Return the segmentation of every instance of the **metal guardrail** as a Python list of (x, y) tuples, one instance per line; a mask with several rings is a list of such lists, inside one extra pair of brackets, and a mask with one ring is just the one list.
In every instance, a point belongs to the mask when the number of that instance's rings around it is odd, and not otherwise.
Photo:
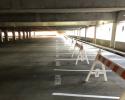
[(125, 57), (125, 52), (119, 51), (112, 48), (107, 47), (98, 45), (93, 43), (87, 42), (81, 39), (76, 38), (71, 36), (65, 36), (73, 39), (74, 39), (81, 42), (85, 43), (89, 45), (91, 45), (98, 48), (111, 52), (119, 55)]

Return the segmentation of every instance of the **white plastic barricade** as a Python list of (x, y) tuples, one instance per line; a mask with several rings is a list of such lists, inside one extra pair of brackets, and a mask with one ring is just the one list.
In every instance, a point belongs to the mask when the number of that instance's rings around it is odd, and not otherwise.
[(66, 41), (65, 44), (67, 47), (67, 43), (70, 47), (71, 50), (72, 46), (74, 46), (76, 40), (73, 39), (75, 38), (70, 38), (66, 36), (64, 36)]
[[(104, 76), (104, 80), (107, 81), (107, 77), (105, 67), (106, 66), (116, 73), (121, 77), (124, 79), (125, 79), (125, 68), (123, 68), (123, 67), (119, 65), (114, 62), (113, 62), (107, 58), (101, 55), (101, 51), (100, 49), (93, 64), (89, 72), (89, 74), (88, 74), (86, 79), (84, 80), (87, 81), (88, 81), (91, 75), (94, 74), (95, 74), (95, 76), (99, 77), (100, 74), (103, 74)], [(96, 71), (94, 71), (96, 64), (101, 64), (102, 69), (100, 69)]]
[[(79, 43), (76, 41), (72, 55), (72, 59), (73, 58), (75, 51), (76, 48), (80, 49), (79, 50), (76, 60), (76, 65), (77, 65), (79, 60), (83, 61), (86, 60), (88, 65), (89, 63), (89, 61), (85, 50), (83, 46), (83, 45), (82, 41), (81, 43)], [(84, 58), (85, 58), (85, 59), (84, 60)]]

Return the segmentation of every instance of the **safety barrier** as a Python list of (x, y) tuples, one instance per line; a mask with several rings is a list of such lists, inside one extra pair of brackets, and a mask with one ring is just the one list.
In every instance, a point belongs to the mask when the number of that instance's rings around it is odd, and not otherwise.
[[(92, 66), (90, 70), (88, 75), (87, 76), (87, 77), (85, 81), (88, 81), (91, 75), (94, 74), (95, 74), (95, 76), (99, 77), (100, 74), (103, 74), (104, 76), (104, 80), (107, 81), (107, 77), (105, 67), (106, 66), (116, 73), (121, 77), (124, 79), (125, 79), (125, 68), (124, 68), (120, 65), (119, 65), (105, 57), (101, 54), (101, 50), (99, 50), (99, 51)], [(101, 69), (97, 69), (95, 72), (94, 69), (97, 64), (101, 64), (102, 69), (100, 70)]]
[[(79, 58), (82, 62), (83, 61), (86, 60), (88, 65), (89, 63), (89, 61), (85, 50), (83, 46), (83, 45), (82, 41), (81, 43), (79, 43), (76, 41), (72, 55), (72, 59), (73, 58), (75, 51), (76, 48), (79, 48), (79, 50), (76, 60), (76, 66), (78, 63)], [(84, 60), (84, 58), (85, 58), (85, 59)]]
[(64, 37), (66, 41), (66, 45), (65, 43), (66, 47), (68, 43), (70, 46), (70, 50), (74, 44), (75, 41), (77, 41), (73, 39), (75, 38), (70, 38), (66, 36), (64, 36)]

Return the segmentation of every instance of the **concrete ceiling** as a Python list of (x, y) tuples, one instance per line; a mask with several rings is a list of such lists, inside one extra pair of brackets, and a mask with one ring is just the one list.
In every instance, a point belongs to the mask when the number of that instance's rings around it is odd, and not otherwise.
[(125, 9), (125, 0), (1, 0), (0, 7), (0, 27), (26, 27), (24, 26), (31, 27), (48, 27), (48, 26), (52, 27), (71, 26), (83, 26), (94, 25), (99, 21), (104, 21), (109, 20), (113, 22), (114, 21), (121, 20), (121, 16), (122, 16), (122, 20), (124, 20), (124, 17), (123, 17)]
[(1, 0), (0, 6), (1, 10), (5, 10), (6, 9), (10, 10), (15, 9), (13, 10), (17, 9), (15, 10), (19, 9), (18, 10), (22, 9), (20, 10), (33, 9), (71, 9), (75, 8), (73, 9), (86, 8), (124, 8), (125, 6), (125, 1), (123, 0)]

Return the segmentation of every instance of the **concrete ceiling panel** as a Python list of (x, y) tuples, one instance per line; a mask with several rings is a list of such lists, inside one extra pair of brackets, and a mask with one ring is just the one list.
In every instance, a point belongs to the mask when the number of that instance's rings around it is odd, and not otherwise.
[(44, 9), (45, 8), (46, 9), (51, 8), (49, 9), (57, 7), (56, 6), (55, 0), (21, 0), (22, 4), (22, 8), (29, 9), (39, 9), (37, 8)]
[(0, 0), (0, 9), (6, 9), (11, 8), (11, 1), (9, 0)]
[(121, 7), (125, 7), (125, 0), (117, 0), (116, 5), (117, 6)]
[(13, 8), (17, 9), (15, 8), (26, 9), (64, 9), (79, 8), (105, 8), (120, 7), (125, 7), (125, 0), (1, 0), (0, 7), (0, 9), (4, 9), (8, 8), (13, 9)]
[(116, 0), (95, 0), (94, 5), (94, 7), (107, 8), (116, 7)]

